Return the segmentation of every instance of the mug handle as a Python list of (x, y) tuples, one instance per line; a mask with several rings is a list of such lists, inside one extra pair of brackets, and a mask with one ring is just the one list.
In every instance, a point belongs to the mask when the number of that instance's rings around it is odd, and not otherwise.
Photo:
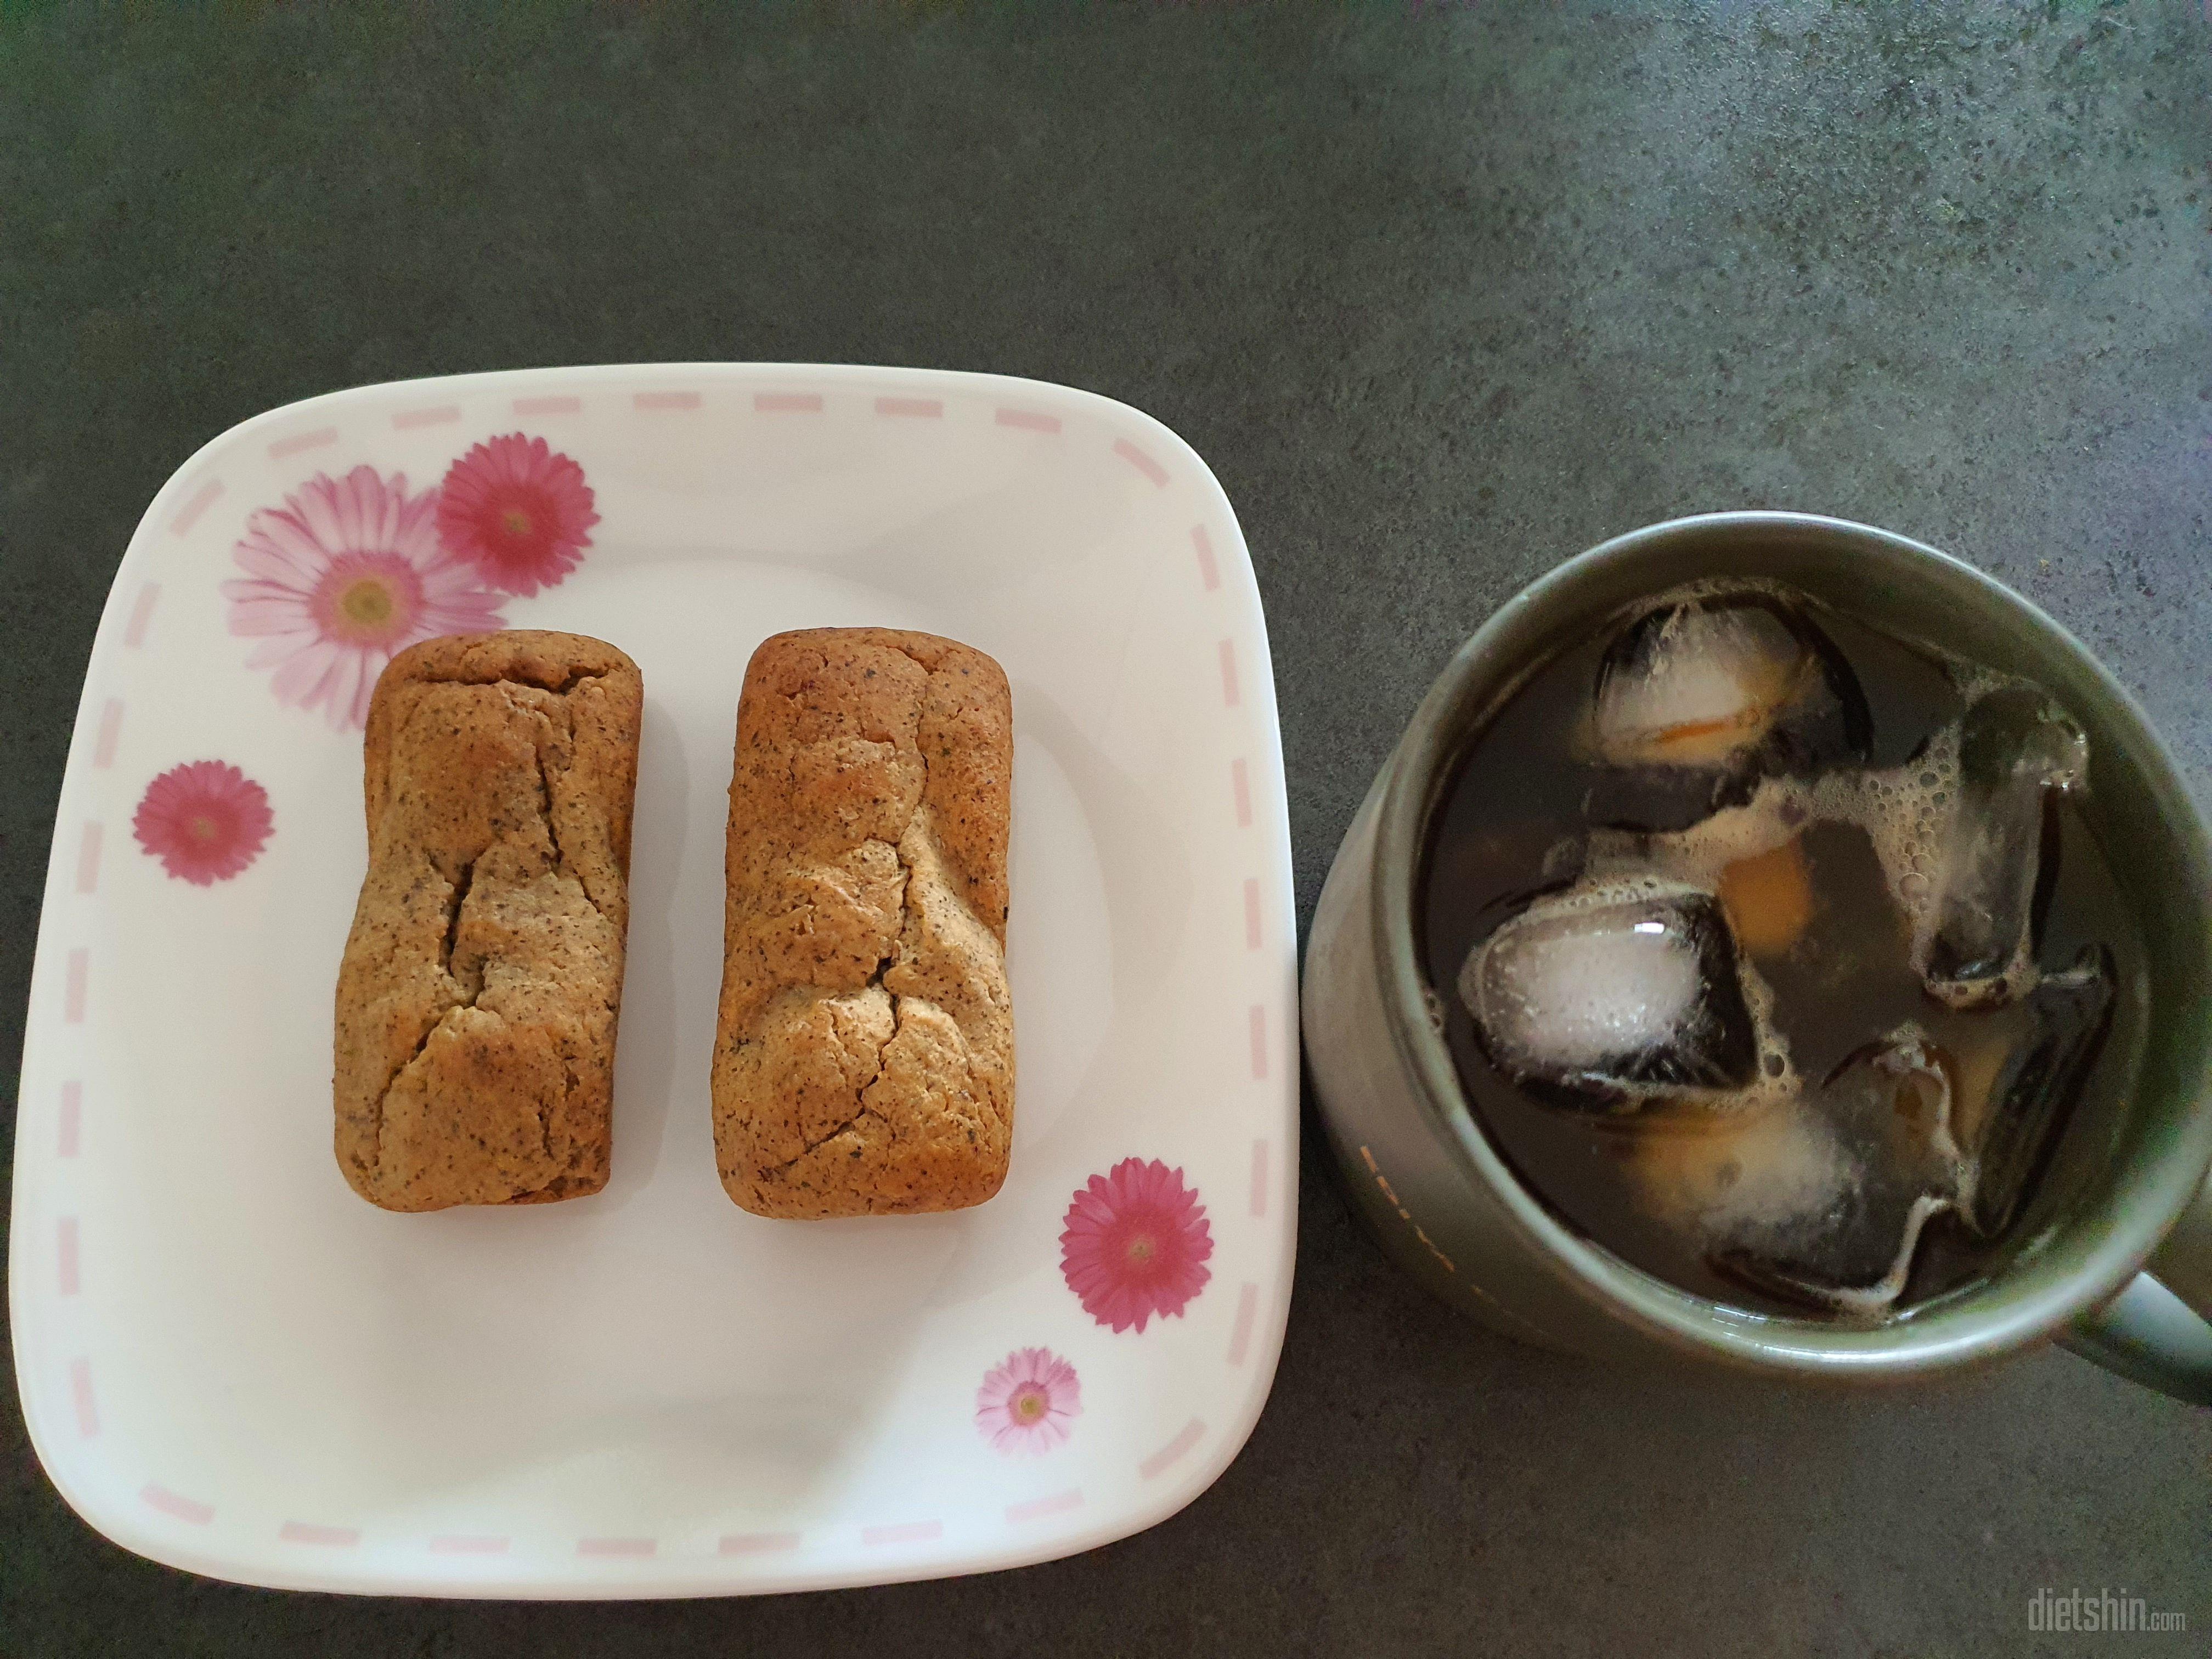
[(2212, 1176), (2208, 1179), (2148, 1265), (2112, 1300), (2077, 1319), (2058, 1339), (2073, 1352), (2131, 1381), (2196, 1405), (2212, 1407)]

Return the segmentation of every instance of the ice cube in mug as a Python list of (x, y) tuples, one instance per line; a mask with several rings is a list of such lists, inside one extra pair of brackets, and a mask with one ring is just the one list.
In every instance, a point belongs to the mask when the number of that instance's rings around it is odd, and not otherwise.
[(1922, 1231), (1932, 1217), (1958, 1206), (1969, 1177), (1951, 1127), (1951, 1081), (1919, 1030), (1909, 1025), (1847, 1057), (1803, 1106), (1834, 1139), (1845, 1174), (1821, 1201), (1785, 1218), (1772, 1218), (1721, 1242), (1712, 1255), (1715, 1267), (1778, 1295), (1845, 1315), (1870, 1319), (1887, 1314), (1905, 1287)]
[(1609, 769), (1593, 787), (1587, 811), (1598, 822), (1649, 830), (1677, 829), (1719, 807), (1741, 802), (1762, 775), (1805, 776), (1870, 753), (1870, 726), (1865, 696), (1848, 663), (1804, 607), (1754, 588), (1664, 599), (1629, 623), (1605, 651), (1594, 688), (1586, 742), (1591, 755)]
[(2049, 872), (2045, 845), (2055, 841), (2049, 818), (2057, 793), (2083, 785), (2088, 753), (2085, 734), (2067, 715), (2035, 689), (2014, 684), (1987, 694), (1972, 704), (1960, 723), (1957, 798), (1936, 868), (1940, 892), (1926, 965), (1930, 992), (1952, 1006), (1972, 1007), (2007, 1000), (2032, 983), (2038, 890)]
[(1754, 1081), (1760, 1060), (1757, 1029), (1740, 979), (1735, 947), (1717, 901), (1698, 890), (1653, 877), (1588, 883), (1540, 897), (1495, 929), (1468, 955), (1457, 986), (1484, 1048), (1498, 1066), (1527, 1084), (1546, 1085), (1553, 1103), (1587, 1109), (1623, 1109), (1661, 1090), (1737, 1088)]
[(2087, 946), (2066, 972), (2045, 975), (2019, 1004), (2024, 1029), (1997, 1069), (1972, 1150), (1976, 1172), (1965, 1217), (1975, 1231), (1989, 1240), (2001, 1237), (2010, 1229), (2087, 1081), (2110, 1027), (2114, 1002), (2112, 956), (2107, 947)]

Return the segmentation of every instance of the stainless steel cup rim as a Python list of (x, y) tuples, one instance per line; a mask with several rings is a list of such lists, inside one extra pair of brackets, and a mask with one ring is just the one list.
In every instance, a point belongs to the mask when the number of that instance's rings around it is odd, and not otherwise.
[[(1968, 565), (1923, 543), (1850, 520), (1796, 513), (1747, 510), (1670, 520), (1611, 538), (1556, 568), (1501, 607), (1457, 652), (1413, 715), (1392, 765), (1377, 823), (1372, 921), (1384, 978), (1383, 1005), (1401, 1058), (1419, 1081), (1424, 1105), (1467, 1176), (1493, 1192), (1524, 1240), (1571, 1290), (1671, 1346), (1771, 1371), (1849, 1376), (1917, 1374), (1992, 1358), (2042, 1338), (2120, 1289), (2201, 1185), (2212, 1158), (2212, 1096), (2200, 1080), (2194, 1114), (2127, 1194), (2027, 1261), (1885, 1326), (1871, 1328), (1751, 1313), (1686, 1292), (1631, 1265), (1563, 1224), (1525, 1187), (1487, 1138), (1462, 1093), (1450, 1054), (1428, 1010), (1426, 981), (1416, 952), (1413, 896), (1430, 811), (1447, 775), (1462, 753), (1475, 709), (1494, 707), (1537, 663), (1510, 655), (1510, 644), (1550, 612), (1592, 614), (1577, 597), (1595, 575), (1698, 542), (1747, 544), (1761, 536), (1811, 539), (1896, 570), (1906, 565), (1966, 605), (2006, 611), (2035, 636), (2039, 650), (2094, 678), (2094, 692), (2157, 798), (2187, 877), (2187, 901), (2203, 910), (2212, 892), (2212, 841), (2172, 761), (2134, 697), (2078, 641), (2032, 603)], [(2212, 957), (2212, 914), (2204, 928)]]

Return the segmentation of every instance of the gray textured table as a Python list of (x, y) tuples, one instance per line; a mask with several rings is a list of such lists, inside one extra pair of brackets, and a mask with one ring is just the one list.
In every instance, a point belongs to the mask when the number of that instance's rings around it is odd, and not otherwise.
[[(516, 365), (650, 359), (822, 359), (994, 369), (1096, 388), (1164, 418), (1212, 461), (1247, 526), (1274, 639), (1303, 915), (1366, 780), (1449, 649), (1520, 583), (1607, 533), (1691, 509), (1768, 504), (1866, 518), (1954, 550), (2022, 589), (2085, 636), (2143, 697), (2201, 787), (2212, 760), (2207, 514), (2212, 514), (2212, 27), (2195, 0), (1592, 6), (1483, 2), (1352, 11), (1163, 5), (1073, 12), (915, 5), (855, 17), (830, 3), (703, 21), (678, 5), (465, 18), (445, 8), (151, 15), (121, 31), (82, 13), (0, 9), (0, 637), (10, 670), (0, 739), (0, 1054), (15, 1061), (55, 794), (94, 617), (131, 528), (155, 488), (201, 441), (264, 407), (355, 382)], [(0, 1653), (54, 1654), (1552, 1652), (1827, 1653), (2201, 1652), (2212, 1611), (2212, 1420), (2050, 1352), (1946, 1389), (1854, 1400), (1656, 1382), (1536, 1355), (1440, 1317), (1358, 1233), (1309, 1136), (1296, 1300), (1273, 1404), (1219, 1485), (1155, 1531), (1074, 1560), (981, 1579), (770, 1601), (568, 1607), (282, 1596), (196, 1581), (121, 1554), (73, 1520), (34, 1466), (9, 1384), (0, 1387)], [(2124, 1587), (2191, 1622), (2188, 1637), (2030, 1638), (2035, 1590)]]

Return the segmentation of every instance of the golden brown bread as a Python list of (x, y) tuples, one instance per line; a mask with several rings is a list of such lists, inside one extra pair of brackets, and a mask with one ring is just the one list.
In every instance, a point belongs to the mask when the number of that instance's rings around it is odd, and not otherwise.
[(726, 854), (725, 967), (712, 1083), (718, 1164), (726, 1189), (738, 1205), (762, 1216), (805, 1218), (957, 1209), (989, 1199), (1004, 1180), (1011, 1135), (1014, 1080), (1012, 1023), (1004, 960), (1012, 739), (1010, 695), (1003, 672), (989, 656), (938, 635), (877, 629), (822, 629), (777, 635), (760, 646), (748, 666), (739, 706)]
[(388, 1210), (423, 1211), (458, 1205), (547, 1202), (599, 1191), (609, 1173), (611, 1082), (627, 920), (627, 878), (641, 701), (641, 676), (625, 653), (596, 639), (556, 632), (518, 630), (431, 639), (401, 653), (386, 667), (373, 694), (364, 747), (369, 863), (338, 977), (335, 1049), (336, 1155), (347, 1180), (363, 1198)]

